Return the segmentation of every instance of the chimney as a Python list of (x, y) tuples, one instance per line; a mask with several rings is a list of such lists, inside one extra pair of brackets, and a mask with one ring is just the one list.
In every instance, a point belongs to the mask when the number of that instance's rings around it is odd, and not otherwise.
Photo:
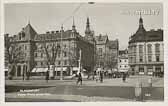
[(54, 34), (54, 31), (51, 31), (51, 34)]
[(60, 33), (59, 32), (57, 29), (56, 33)]
[(46, 34), (49, 34), (51, 32), (47, 31)]

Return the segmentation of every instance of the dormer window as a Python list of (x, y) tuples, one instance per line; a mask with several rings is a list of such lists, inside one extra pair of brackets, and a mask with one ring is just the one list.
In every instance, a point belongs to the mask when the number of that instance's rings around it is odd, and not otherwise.
[(26, 33), (22, 32), (22, 38), (25, 38), (25, 34)]

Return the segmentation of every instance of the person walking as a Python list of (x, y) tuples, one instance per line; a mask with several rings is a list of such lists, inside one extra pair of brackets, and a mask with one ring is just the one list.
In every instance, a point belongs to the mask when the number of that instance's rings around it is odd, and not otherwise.
[(100, 81), (102, 84), (103, 80), (103, 71), (100, 71)]
[(46, 81), (48, 84), (49, 76), (49, 71), (47, 71), (46, 74)]
[(122, 77), (123, 81), (124, 83), (126, 79), (126, 73), (123, 73), (123, 79)]
[(82, 77), (81, 72), (79, 72), (77, 82), (77, 86), (80, 81), (80, 85), (82, 85)]

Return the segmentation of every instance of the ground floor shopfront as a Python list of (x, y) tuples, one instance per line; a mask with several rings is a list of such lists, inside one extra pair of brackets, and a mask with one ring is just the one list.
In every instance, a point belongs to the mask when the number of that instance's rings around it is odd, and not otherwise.
[(150, 75), (163, 77), (164, 71), (164, 65), (162, 64), (137, 64), (139, 65), (135, 64), (137, 65), (130, 65), (130, 72), (135, 75)]

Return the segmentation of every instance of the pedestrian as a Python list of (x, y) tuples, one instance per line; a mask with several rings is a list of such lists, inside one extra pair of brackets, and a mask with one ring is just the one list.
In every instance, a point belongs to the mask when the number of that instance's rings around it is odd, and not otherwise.
[(98, 82), (99, 78), (99, 72), (97, 72), (96, 75), (96, 82)]
[(25, 71), (23, 71), (22, 78), (23, 82), (25, 78)]
[(77, 86), (80, 81), (80, 85), (82, 85), (82, 77), (81, 72), (79, 72), (77, 82)]
[(49, 76), (49, 71), (47, 71), (46, 74), (46, 81), (48, 84)]
[(112, 70), (110, 69), (108, 69), (108, 76), (110, 80), (112, 77)]
[(125, 82), (126, 78), (126, 74), (124, 72), (123, 74), (123, 82)]
[(100, 71), (100, 81), (102, 84), (103, 80), (103, 71)]

